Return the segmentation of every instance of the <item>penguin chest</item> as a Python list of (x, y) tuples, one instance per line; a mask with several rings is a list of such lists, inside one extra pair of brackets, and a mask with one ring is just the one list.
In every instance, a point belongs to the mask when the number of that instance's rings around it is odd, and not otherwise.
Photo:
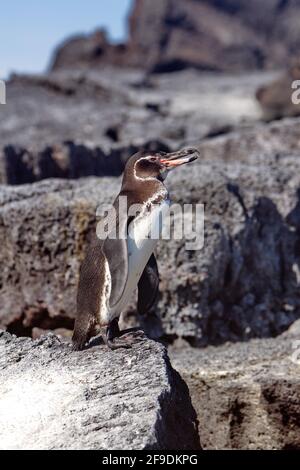
[(148, 261), (156, 246), (162, 230), (163, 219), (169, 209), (169, 201), (163, 201), (162, 203), (156, 206), (150, 211), (145, 212), (139, 216), (129, 225), (128, 230), (127, 246), (128, 254), (128, 275), (127, 280), (123, 294), (115, 310), (115, 314), (119, 314), (125, 309), (132, 297), (133, 293), (136, 288), (143, 271)]

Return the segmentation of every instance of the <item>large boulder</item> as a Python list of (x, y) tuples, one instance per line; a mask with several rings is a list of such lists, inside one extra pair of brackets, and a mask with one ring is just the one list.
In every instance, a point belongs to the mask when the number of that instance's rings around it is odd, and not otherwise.
[[(184, 2), (177, 0), (165, 0), (155, 4), (149, 0), (136, 0), (134, 6), (130, 20), (130, 34), (129, 50), (134, 64), (139, 65), (143, 64), (150, 70), (156, 72), (165, 72), (179, 70), (189, 66), (205, 70), (226, 70), (260, 68), (264, 65), (264, 44), (260, 35), (255, 33), (242, 19), (240, 14), (233, 14), (222, 2), (217, 5), (212, 1), (188, 0)], [(239, 36), (238, 45), (236, 40)]]
[[(164, 336), (167, 341), (183, 338), (194, 346), (199, 346), (279, 334), (300, 316), (299, 275), (299, 214), (298, 208), (299, 168), (299, 156), (296, 121), (288, 133), (289, 123), (285, 122), (208, 141), (200, 146), (204, 158), (171, 174), (167, 181), (172, 201), (183, 207), (184, 203), (205, 204), (205, 234), (204, 245), (201, 249), (186, 250), (186, 239), (161, 240), (157, 251), (161, 282), (157, 315), (161, 317), (161, 326), (155, 315), (146, 322), (146, 330), (151, 337)], [(0, 223), (1, 257), (0, 322), (3, 327), (14, 333), (31, 335), (33, 328), (45, 329), (72, 328), (76, 310), (76, 292), (79, 268), (96, 223), (96, 207), (112, 202), (119, 190), (121, 180), (114, 178), (88, 178), (75, 181), (52, 180), (16, 187), (2, 187), (0, 195)], [(135, 321), (132, 305), (126, 314), (126, 322)], [(282, 134), (282, 148), (286, 139), (286, 152), (277, 150), (277, 142)]]
[[(299, 92), (300, 68), (300, 63), (299, 60), (293, 63), (287, 70), (287, 71), (278, 78), (270, 83), (258, 88), (256, 95), (256, 97), (261, 106), (265, 120), (269, 121), (286, 117), (300, 116)], [(294, 99), (292, 99), (295, 91)]]
[(72, 352), (69, 343), (61, 342), (52, 334), (33, 342), (29, 339), (14, 337), (6, 333), (0, 332), (0, 368), (1, 372), (0, 397), (0, 446), (2, 450), (13, 449), (76, 449), (115, 450), (166, 449), (195, 450), (200, 448), (199, 438), (197, 433), (195, 412), (192, 407), (187, 387), (176, 371), (172, 369), (166, 351), (162, 345), (149, 341), (139, 343), (130, 350), (109, 351), (102, 345), (97, 345), (79, 353)]
[(279, 449), (291, 450), (300, 449), (300, 381), (299, 377), (300, 367), (300, 325), (298, 320), (289, 332), (275, 339), (253, 340), (247, 343), (228, 344), (217, 348), (213, 347), (198, 349), (187, 348), (170, 351), (171, 362), (188, 384), (194, 406), (197, 413), (202, 446), (206, 449), (258, 449), (262, 450)]

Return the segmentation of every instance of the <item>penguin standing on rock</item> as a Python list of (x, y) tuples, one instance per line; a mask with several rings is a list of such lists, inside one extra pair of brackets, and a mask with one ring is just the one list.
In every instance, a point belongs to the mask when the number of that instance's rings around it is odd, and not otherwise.
[[(92, 336), (97, 335), (100, 328), (106, 327), (104, 340), (108, 347), (112, 349), (131, 347), (133, 343), (140, 341), (144, 333), (140, 331), (122, 333), (119, 329), (118, 322), (120, 315), (130, 301), (134, 291), (138, 286), (138, 309), (140, 314), (144, 314), (151, 309), (157, 296), (159, 280), (156, 260), (153, 253), (159, 236), (151, 237), (153, 231), (157, 236), (161, 230), (162, 219), (170, 204), (168, 192), (163, 182), (169, 170), (193, 161), (197, 158), (199, 152), (195, 149), (185, 149), (179, 152), (167, 153), (163, 152), (155, 153), (141, 151), (134, 155), (128, 160), (124, 172), (121, 190), (113, 205), (110, 221), (115, 222), (114, 227), (116, 236), (112, 236), (108, 229), (106, 236), (100, 239), (96, 237), (88, 249), (87, 253), (80, 270), (77, 298), (77, 315), (72, 339), (74, 350), (81, 350)], [(125, 211), (119, 210), (121, 206), (121, 196), (126, 197), (127, 205)], [(131, 207), (139, 207), (138, 213), (131, 212)]]

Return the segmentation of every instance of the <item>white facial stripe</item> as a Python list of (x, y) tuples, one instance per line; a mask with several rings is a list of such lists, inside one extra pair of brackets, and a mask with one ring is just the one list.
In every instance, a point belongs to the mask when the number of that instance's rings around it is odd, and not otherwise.
[(146, 160), (147, 161), (151, 158), (153, 158), (153, 156), (147, 156), (149, 157), (144, 157), (135, 162), (133, 170), (134, 174), (134, 177), (139, 180), (157, 180), (157, 178), (151, 176), (143, 177), (138, 176), (136, 170), (136, 164), (142, 160)]

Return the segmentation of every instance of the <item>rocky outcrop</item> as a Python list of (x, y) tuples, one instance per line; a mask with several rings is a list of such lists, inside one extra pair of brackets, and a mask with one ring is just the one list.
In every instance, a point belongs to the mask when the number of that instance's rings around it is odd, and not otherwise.
[[(126, 159), (141, 147), (153, 150), (168, 150), (168, 144), (154, 131), (142, 132), (145, 122), (154, 117), (159, 121), (156, 125), (161, 127), (162, 117), (160, 110), (154, 111), (151, 107), (151, 100), (143, 99), (143, 91), (133, 93), (132, 88), (126, 81), (126, 74), (120, 76), (111, 70), (101, 77), (77, 72), (35, 76), (14, 75), (7, 85), (8, 100), (4, 114), (0, 119), (1, 140), (0, 157), (0, 182), (4, 184), (20, 184), (32, 182), (51, 177), (74, 178), (90, 175), (118, 175), (122, 173)], [(132, 128), (132, 132), (128, 131), (127, 126)], [(134, 74), (129, 77), (134, 80)]]
[(114, 450), (165, 449), (196, 450), (200, 448), (196, 425), (196, 416), (192, 407), (187, 387), (176, 371), (172, 369), (166, 352), (163, 346), (148, 340), (138, 344), (130, 350), (109, 351), (103, 345), (95, 344), (88, 349), (79, 353), (72, 352), (70, 344), (59, 340), (52, 334), (33, 342), (29, 339), (14, 337), (0, 331), (0, 368), (1, 372), (0, 397), (0, 446), (2, 450), (13, 449), (23, 450), (28, 449), (77, 449)]
[[(182, 338), (196, 346), (278, 335), (300, 316), (299, 277), (299, 191), (299, 141), (297, 120), (292, 127), (288, 121), (207, 141), (200, 146), (204, 160), (174, 172), (167, 180), (172, 200), (183, 208), (184, 203), (205, 204), (205, 239), (203, 248), (190, 251), (186, 249), (186, 240), (162, 240), (158, 247), (158, 261), (161, 278), (160, 293), (157, 315), (161, 317), (161, 326), (156, 318), (147, 322), (146, 330), (151, 337), (163, 336), (169, 342)], [(3, 267), (0, 276), (0, 323), (11, 332), (31, 335), (33, 328), (43, 329), (72, 328), (76, 309), (75, 301), (79, 267), (96, 223), (96, 208), (112, 202), (119, 189), (120, 180), (113, 178), (90, 178), (77, 181), (67, 180), (49, 180), (31, 185), (1, 188), (0, 217), (1, 263)], [(132, 306), (126, 314), (126, 322), (136, 322)], [(283, 146), (278, 148), (278, 138)]]
[(91, 35), (79, 35), (65, 41), (63, 45), (57, 48), (50, 66), (51, 70), (57, 70), (63, 68), (74, 68), (78, 69), (88, 67), (93, 68), (106, 63), (118, 65), (126, 64), (126, 55), (127, 49), (126, 44), (122, 44), (114, 45), (109, 42), (106, 31), (102, 29), (94, 31)]
[(195, 71), (185, 71), (146, 79), (143, 72), (106, 68), (99, 73), (90, 71), (63, 71), (41, 76), (14, 75), (7, 84), (7, 102), (4, 113), (0, 116), (1, 145), (0, 150), (0, 184), (23, 184), (51, 177), (74, 178), (90, 175), (117, 175), (122, 172), (125, 160), (137, 149), (144, 148), (155, 150), (177, 149), (183, 146), (198, 144), (201, 139), (227, 133), (234, 128), (252, 124), (261, 117), (261, 111), (255, 99), (255, 92), (258, 87), (270, 82), (275, 75), (269, 73), (247, 74), (238, 77), (201, 74)]
[(300, 449), (300, 381), (299, 377), (300, 367), (300, 326), (298, 321), (289, 332), (275, 339), (253, 340), (247, 343), (229, 344), (217, 348), (211, 347), (200, 350), (192, 349), (174, 350), (170, 352), (172, 363), (188, 384), (194, 406), (198, 416), (201, 442), (204, 449), (259, 449), (263, 450), (278, 449), (293, 450)]
[(73, 67), (99, 68), (108, 63), (141, 67), (153, 72), (170, 72), (190, 67), (206, 70), (230, 71), (267, 68), (288, 65), (290, 58), (296, 56), (300, 41), (296, 20), (299, 14), (300, 5), (298, 0), (267, 0), (262, 3), (258, 0), (249, 2), (245, 0), (185, 0), (163, 0), (156, 2), (149, 0), (134, 0), (129, 22), (129, 38), (126, 44), (114, 46), (109, 44), (105, 35), (101, 30), (88, 36), (73, 37), (58, 48), (52, 62), (52, 69), (56, 70)]
[(188, 71), (166, 76), (158, 76), (146, 83), (143, 72), (106, 69), (100, 73), (71, 71), (39, 76), (14, 75), (7, 85), (8, 98), (4, 114), (0, 116), (1, 145), (0, 150), (0, 184), (24, 184), (52, 177), (75, 178), (91, 175), (100, 176), (118, 175), (122, 172), (126, 159), (138, 149), (164, 150), (175, 149), (198, 142), (202, 137), (228, 133), (232, 127), (243, 125), (246, 119), (250, 123), (260, 118), (260, 110), (255, 101), (255, 91), (257, 87), (269, 82), (271, 77), (265, 73), (253, 76), (246, 75), (239, 77), (201, 76), (196, 72)]
[[(287, 117), (300, 116), (299, 92), (300, 68), (300, 62), (298, 61), (293, 63), (291, 67), (279, 78), (266, 85), (261, 87), (257, 90), (256, 97), (262, 108), (265, 120), (270, 121)], [(293, 102), (292, 98), (294, 94), (297, 102)], [(293, 85), (295, 81), (299, 82)]]
[[(130, 50), (133, 62), (137, 65), (144, 63), (152, 72), (166, 72), (178, 70), (188, 67), (193, 67), (206, 70), (230, 70), (248, 68), (261, 68), (264, 63), (264, 47), (262, 38), (243, 22), (239, 14), (231, 14), (229, 7), (222, 2), (217, 5), (208, 1), (188, 0), (184, 2), (177, 0), (165, 0), (155, 4), (147, 0), (139, 0), (135, 2), (130, 22)], [(239, 44), (235, 41), (239, 36)]]
[[(213, 90), (222, 83), (217, 78), (211, 88), (202, 81), (196, 87), (197, 75), (191, 75), (192, 89), (186, 92), (182, 91), (183, 81), (190, 76), (184, 74), (170, 80), (159, 82), (156, 99), (166, 94), (171, 86), (179, 93), (170, 98), (169, 112), (163, 115), (148, 108), (143, 110), (146, 114), (140, 121), (135, 117), (140, 108), (128, 110), (128, 122), (121, 123), (117, 121), (117, 109), (112, 108), (107, 123), (102, 123), (102, 134), (97, 134), (97, 123), (92, 126), (91, 140), (79, 139), (82, 122), (72, 121), (72, 129), (69, 134), (66, 127), (73, 118), (74, 106), (65, 96), (61, 103), (56, 93), (56, 100), (48, 101), (50, 91), (46, 92), (48, 103), (53, 114), (65, 112), (64, 122), (58, 130), (55, 121), (51, 121), (46, 130), (38, 127), (34, 111), (29, 117), (19, 116), (20, 122), (8, 131), (6, 122), (0, 120), (3, 147), (0, 151), (0, 184), (25, 184), (48, 178), (79, 178), (85, 176), (120, 176), (128, 157), (141, 148), (154, 151), (175, 149), (196, 141), (204, 160), (249, 161), (249, 151), (252, 163), (255, 159), (262, 165), (265, 159), (272, 159), (275, 154), (288, 156), (299, 152), (299, 119), (290, 119), (264, 126), (253, 122), (256, 115), (253, 109), (248, 109), (249, 119), (253, 112), (250, 128), (241, 132), (230, 132), (235, 128), (239, 128), (243, 119), (243, 113), (237, 118), (234, 103), (242, 107), (242, 96), (248, 86), (246, 78), (231, 83), (232, 88), (223, 104), (225, 108), (223, 116), (213, 105), (213, 101), (217, 99), (222, 103), (222, 88), (219, 95)], [(21, 79), (22, 86), (14, 100), (8, 104), (7, 115), (13, 122), (17, 111), (23, 103), (20, 93), (29, 91)], [(44, 89), (44, 80), (41, 85), (35, 84), (31, 103), (36, 112), (38, 92)], [(22, 132), (27, 119), (29, 123), (31, 137)], [(137, 97), (149, 104), (142, 92), (137, 92)], [(64, 131), (73, 139), (62, 141)], [(210, 103), (205, 113), (206, 104), (206, 94)], [(146, 124), (148, 131), (143, 132), (142, 127)], [(226, 88), (232, 81), (227, 77)], [(224, 127), (226, 121), (232, 124)], [(261, 77), (258, 82), (268, 79)], [(85, 101), (82, 106), (90, 106)], [(252, 84), (253, 94), (256, 87)], [(31, 99), (27, 95), (27, 103)], [(47, 111), (43, 118), (47, 119)], [(249, 99), (248, 107), (252, 106)], [(219, 139), (213, 138), (219, 134)], [(243, 145), (240, 145), (242, 135)]]

